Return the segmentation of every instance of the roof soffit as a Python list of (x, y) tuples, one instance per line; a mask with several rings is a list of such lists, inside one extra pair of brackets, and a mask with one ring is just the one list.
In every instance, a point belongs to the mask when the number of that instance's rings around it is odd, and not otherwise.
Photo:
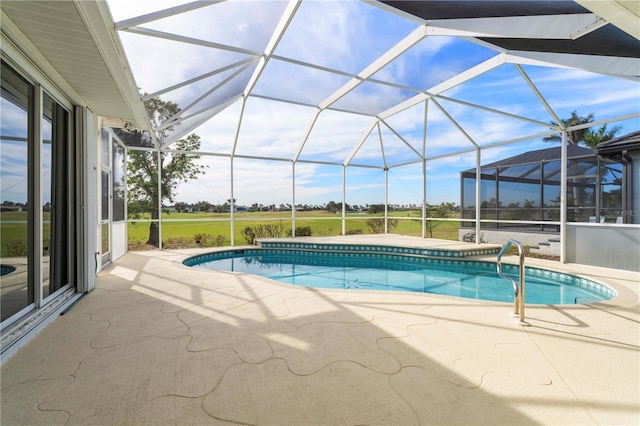
[(36, 49), (48, 64), (37, 64), (46, 69), (53, 69), (79, 97), (73, 102), (84, 102), (92, 111), (101, 116), (121, 118), (140, 128), (148, 129), (148, 121), (133, 78), (114, 30), (109, 25), (111, 18), (104, 2), (80, 1), (53, 2), (47, 1), (12, 1), (3, 0), (1, 9)]

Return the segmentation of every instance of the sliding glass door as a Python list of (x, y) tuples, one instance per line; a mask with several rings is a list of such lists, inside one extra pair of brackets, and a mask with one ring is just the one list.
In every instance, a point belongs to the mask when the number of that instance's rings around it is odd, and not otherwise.
[(75, 152), (72, 141), (72, 115), (69, 109), (58, 102), (41, 87), (25, 78), (3, 60), (1, 72), (2, 104), (0, 139), (0, 205), (0, 232), (1, 244), (0, 261), (2, 267), (0, 303), (2, 325), (12, 322), (32, 310), (42, 307), (53, 297), (69, 287), (74, 280), (75, 238)]

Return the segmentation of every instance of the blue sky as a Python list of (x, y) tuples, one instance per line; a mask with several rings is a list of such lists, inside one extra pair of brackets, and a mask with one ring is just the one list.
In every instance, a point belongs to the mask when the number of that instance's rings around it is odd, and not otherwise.
[[(0, 201), (8, 201), (26, 203), (28, 190), (26, 176), (27, 172), (27, 145), (23, 142), (3, 139), (0, 144), (0, 149), (2, 153), (0, 167), (1, 186)], [(4, 136), (11, 136), (21, 138), (27, 138), (27, 113), (6, 100), (3, 97), (0, 101), (0, 108), (2, 112), (0, 120), (0, 133)]]
[[(16, 203), (26, 203), (28, 195), (27, 166), (28, 159), (27, 146), (27, 131), (28, 121), (27, 112), (22, 108), (15, 105), (3, 97), (0, 101), (0, 134), (4, 137), (22, 138), (23, 140), (2, 139), (0, 143), (0, 161), (0, 202), (9, 201)], [(44, 143), (41, 155), (42, 167), (42, 179), (41, 183), (42, 193), (42, 203), (51, 202), (51, 143)], [(42, 120), (42, 128), (43, 138), (46, 142), (51, 140), (51, 123), (47, 120)]]
[[(332, 73), (322, 68), (304, 67), (274, 58), (268, 64), (251, 94), (292, 101), (296, 104), (249, 97), (245, 106), (235, 154), (292, 159), (313, 122), (313, 126), (299, 159), (342, 163), (369, 129), (376, 114), (442, 82), (497, 55), (494, 51), (471, 41), (449, 37), (426, 37), (372, 76), (379, 82), (365, 82), (331, 106), (354, 113), (324, 110), (314, 124), (315, 107), (300, 104), (318, 104), (351, 79), (348, 75), (360, 73), (383, 53), (416, 29), (419, 25), (360, 1), (303, 1), (274, 55), (338, 71)], [(143, 27), (262, 53), (286, 5), (284, 1), (225, 2), (154, 22), (144, 23)], [(594, 113), (597, 121), (640, 111), (639, 83), (568, 69), (522, 66), (558, 116), (565, 117), (575, 110), (582, 114)], [(252, 57), (248, 54), (123, 32), (119, 33), (140, 90), (151, 92)], [(430, 103), (428, 108), (427, 157), (454, 152), (472, 147), (465, 136), (449, 119), (453, 119), (481, 146), (543, 132), (545, 127), (444, 100), (438, 100), (446, 114)], [(445, 96), (547, 123), (552, 119), (513, 64), (505, 64), (441, 94)], [(385, 120), (392, 130), (383, 125), (375, 127), (353, 159), (354, 164), (383, 166), (383, 158), (391, 165), (413, 161), (422, 150), (424, 102)], [(234, 196), (240, 204), (279, 204), (292, 202), (292, 162), (260, 161), (237, 158), (234, 163)], [(258, 64), (254, 61), (161, 96), (185, 108), (225, 80), (234, 77), (222, 88), (211, 92), (192, 112), (223, 101), (242, 91)], [(321, 204), (342, 199), (342, 167), (331, 165), (296, 163), (296, 203)], [(459, 172), (476, 166), (474, 152), (427, 162), (428, 202), (459, 201)], [(194, 202), (200, 200), (220, 203), (230, 196), (229, 159), (206, 155), (200, 160), (208, 166), (207, 175), (194, 182), (179, 185), (178, 201)], [(202, 137), (202, 150), (214, 154), (230, 154), (242, 109), (240, 101), (234, 101), (193, 131)], [(347, 204), (377, 203), (384, 201), (384, 173), (379, 169), (349, 168), (347, 174)], [(401, 204), (420, 204), (422, 199), (421, 164), (389, 169), (389, 202)], [(109, 5), (116, 22), (182, 2), (109, 0)], [(534, 138), (516, 144), (482, 151), (483, 164), (529, 150), (550, 146)], [(622, 134), (640, 129), (640, 119), (622, 121)], [(380, 82), (390, 82), (407, 88), (391, 87)]]

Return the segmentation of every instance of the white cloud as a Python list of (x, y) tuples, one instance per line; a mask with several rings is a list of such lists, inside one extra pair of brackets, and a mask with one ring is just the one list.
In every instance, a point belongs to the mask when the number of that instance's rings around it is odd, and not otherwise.
[(365, 132), (374, 120), (370, 117), (368, 117), (332, 111), (323, 111), (318, 118), (301, 154), (301, 158), (329, 161), (343, 162), (351, 151), (365, 134)]
[(237, 154), (241, 154), (292, 159), (295, 152), (302, 140), (315, 112), (313, 109), (280, 102), (273, 102), (255, 98), (250, 98), (247, 103), (239, 136)]
[(358, 51), (356, 46), (365, 46), (362, 42), (354, 41), (354, 37), (363, 32), (363, 20), (355, 18), (361, 5), (355, 2), (348, 1), (323, 2), (306, 2), (302, 3), (287, 33), (276, 50), (276, 54), (289, 57), (311, 63), (334, 68), (354, 73), (361, 71), (358, 66), (362, 62), (358, 60), (367, 52)]
[(200, 135), (202, 142), (201, 151), (213, 153), (217, 153), (230, 154), (235, 136), (240, 117), (242, 102), (240, 99), (194, 130), (193, 133)]
[(571, 111), (578, 110), (579, 113), (588, 114), (594, 112), (596, 120), (638, 112), (640, 102), (640, 87), (638, 83), (579, 70), (530, 67), (525, 69), (529, 74), (533, 82), (539, 89), (550, 105), (561, 118), (568, 115)]
[(451, 64), (452, 63), (443, 64), (433, 63), (432, 61), (440, 51), (447, 48), (454, 40), (452, 37), (427, 37), (379, 71), (374, 78), (407, 85), (420, 90), (426, 90), (433, 86), (436, 82), (440, 82), (452, 76), (457, 72), (462, 71), (463, 63)]

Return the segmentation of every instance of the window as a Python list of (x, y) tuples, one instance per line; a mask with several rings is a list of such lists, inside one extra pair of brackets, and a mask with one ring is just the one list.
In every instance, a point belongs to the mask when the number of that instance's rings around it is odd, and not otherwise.
[(126, 219), (125, 208), (126, 173), (126, 166), (125, 149), (117, 143), (113, 141), (112, 150), (112, 154), (113, 158), (112, 162), (113, 170), (112, 174), (113, 208), (113, 222), (122, 221)]
[(103, 267), (110, 262), (111, 258), (110, 225), (111, 214), (111, 199), (110, 186), (112, 177), (111, 166), (111, 136), (107, 129), (102, 129), (101, 133), (100, 152), (100, 164), (101, 168), (100, 179), (100, 224), (99, 224), (101, 239), (101, 261)]
[(603, 161), (600, 166), (600, 216), (605, 218), (606, 221), (621, 223), (623, 216), (623, 177), (622, 164), (618, 163)]

